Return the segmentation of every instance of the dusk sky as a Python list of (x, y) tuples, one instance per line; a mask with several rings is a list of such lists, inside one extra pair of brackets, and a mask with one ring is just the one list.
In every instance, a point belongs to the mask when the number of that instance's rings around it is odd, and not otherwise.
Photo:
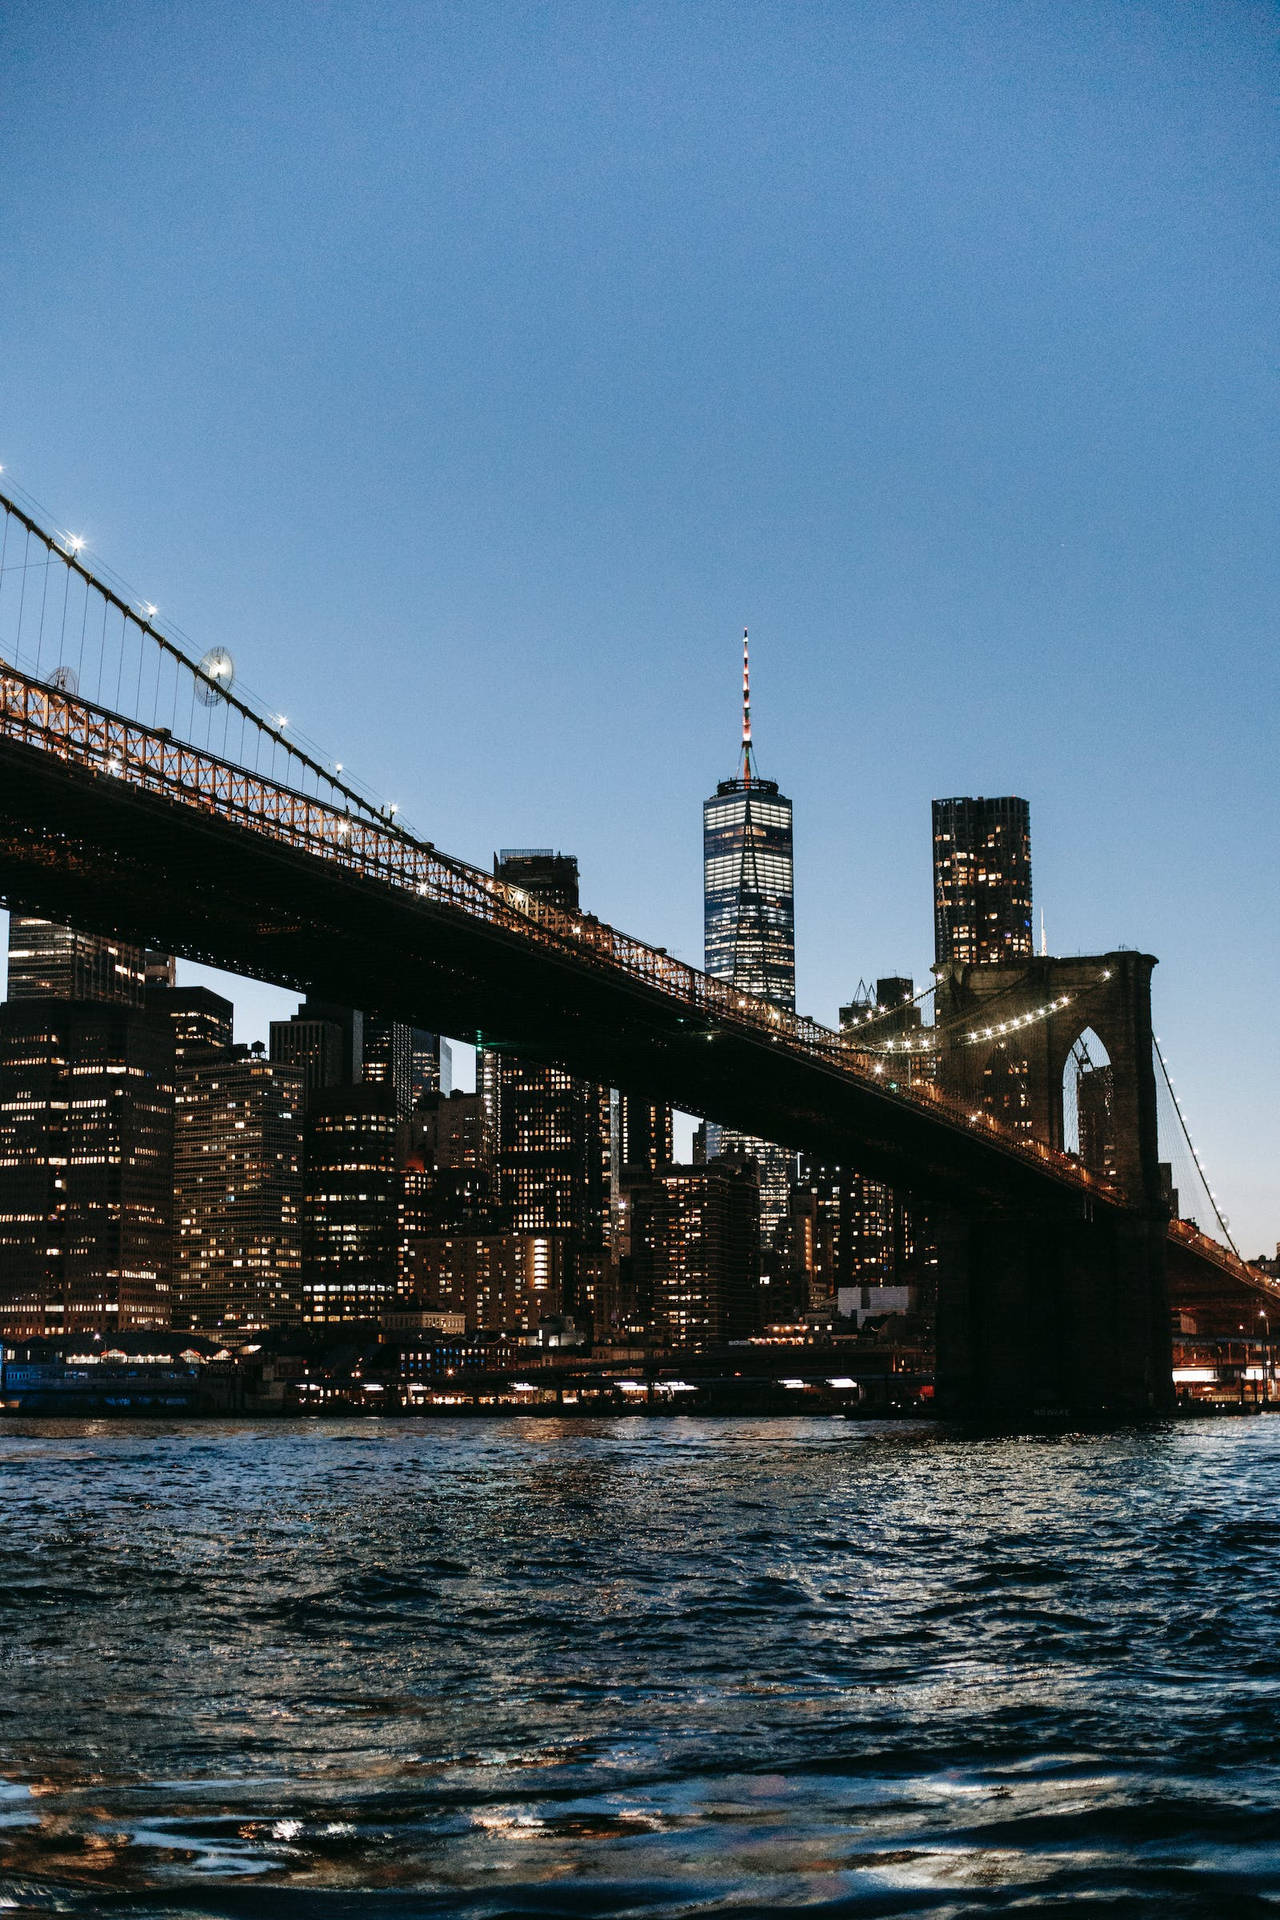
[[(926, 982), (932, 954), (929, 805), (933, 795), (1019, 793), (1031, 801), (1036, 923), (1061, 953), (1134, 945), (1158, 956), (1155, 1019), (1200, 1147), (1246, 1254), (1280, 1236), (1277, 831), (1277, 10), (1273, 5), (1049, 3), (639, 4), (43, 5), (0, 22), (1, 461), (11, 477), (200, 645), (228, 644), (245, 680), (449, 851), (486, 864), (500, 846), (552, 846), (579, 855), (584, 906), (701, 962), (700, 800), (735, 766), (741, 628), (751, 627), (757, 761), (795, 800), (799, 1009), (831, 1023), (861, 977), (900, 971)], [(249, 986), (237, 994), (248, 1038), (288, 999)]]

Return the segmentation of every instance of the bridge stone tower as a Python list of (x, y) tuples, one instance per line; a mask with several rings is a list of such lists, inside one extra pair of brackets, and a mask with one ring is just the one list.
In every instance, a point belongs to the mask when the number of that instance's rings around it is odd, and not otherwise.
[(992, 1412), (1096, 1407), (1099, 1412), (1153, 1412), (1170, 1404), (1170, 1342), (1165, 1273), (1168, 1212), (1159, 1173), (1156, 1092), (1152, 1052), (1150, 955), (1121, 950), (1097, 956), (1027, 957), (1011, 963), (972, 965), (948, 961), (937, 967), (938, 1086), (953, 1098), (1060, 1152), (1069, 1148), (1064, 1082), (1081, 1036), (1094, 1035), (1106, 1053), (1106, 1169), (1126, 1192), (1128, 1209), (1085, 1197), (1064, 1198), (1059, 1210), (1025, 1217), (983, 1208), (949, 1217), (940, 1224), (939, 1397), (954, 1407)]

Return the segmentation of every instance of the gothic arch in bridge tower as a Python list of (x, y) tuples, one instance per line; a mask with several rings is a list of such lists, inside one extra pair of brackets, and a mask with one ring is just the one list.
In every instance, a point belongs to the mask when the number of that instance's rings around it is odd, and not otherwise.
[[(944, 964), (936, 969), (939, 1082), (944, 1090), (1000, 1120), (1022, 1125), (1036, 1139), (1057, 1150), (1079, 1151), (1079, 1118), (1063, 1110), (1066, 1074), (1079, 1072), (1077, 1049), (1087, 1035), (1091, 1061), (1110, 1072), (1110, 1086), (1089, 1087), (1085, 1098), (1106, 1103), (1105, 1140), (1099, 1148), (1096, 1131), (1086, 1143), (1141, 1206), (1161, 1207), (1149, 994), (1154, 958), (1126, 948), (1106, 954), (1065, 958), (1038, 956), (1000, 965)], [(1020, 1081), (1025, 1101), (1015, 1100), (1011, 1089)]]
[(1093, 1025), (1085, 1026), (1069, 1046), (1060, 1081), (1060, 1136), (1063, 1149), (1077, 1158), (1092, 1171), (1108, 1175), (1115, 1173), (1116, 1138), (1115, 1125), (1115, 1072), (1109, 1052)]

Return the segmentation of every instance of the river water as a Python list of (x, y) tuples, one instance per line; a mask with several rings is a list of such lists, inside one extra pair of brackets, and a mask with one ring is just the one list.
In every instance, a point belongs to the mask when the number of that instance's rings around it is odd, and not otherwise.
[(0, 1911), (339, 1919), (438, 1915), (1078, 1914), (1275, 1915), (1280, 1908), (1280, 1419), (1226, 1421), (1104, 1436), (967, 1439), (936, 1429), (843, 1421), (636, 1419), (598, 1422), (8, 1423), (0, 1425)]

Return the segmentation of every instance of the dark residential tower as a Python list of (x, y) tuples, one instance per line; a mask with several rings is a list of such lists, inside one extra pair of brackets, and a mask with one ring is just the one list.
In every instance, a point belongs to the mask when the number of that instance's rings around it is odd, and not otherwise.
[(932, 807), (936, 963), (989, 964), (1020, 960), (1033, 955), (1031, 863), (1028, 802), (1018, 797), (935, 799)]
[(655, 1331), (679, 1347), (701, 1347), (748, 1335), (754, 1330), (758, 1308), (759, 1268), (759, 1193), (753, 1174), (727, 1158), (702, 1166), (671, 1166), (660, 1170), (650, 1182), (631, 1188), (631, 1251), (637, 1291), (651, 1312)]
[(302, 1287), (304, 1320), (315, 1323), (374, 1319), (396, 1293), (398, 1235), (406, 1130), (392, 1084), (368, 1082), (360, 1085), (319, 1090), (310, 1098), (305, 1129)]
[(0, 1327), (13, 1334), (168, 1325), (172, 1268), (173, 1041), (166, 1024), (132, 1006), (80, 999), (47, 997), (13, 1000), (0, 1007)]

